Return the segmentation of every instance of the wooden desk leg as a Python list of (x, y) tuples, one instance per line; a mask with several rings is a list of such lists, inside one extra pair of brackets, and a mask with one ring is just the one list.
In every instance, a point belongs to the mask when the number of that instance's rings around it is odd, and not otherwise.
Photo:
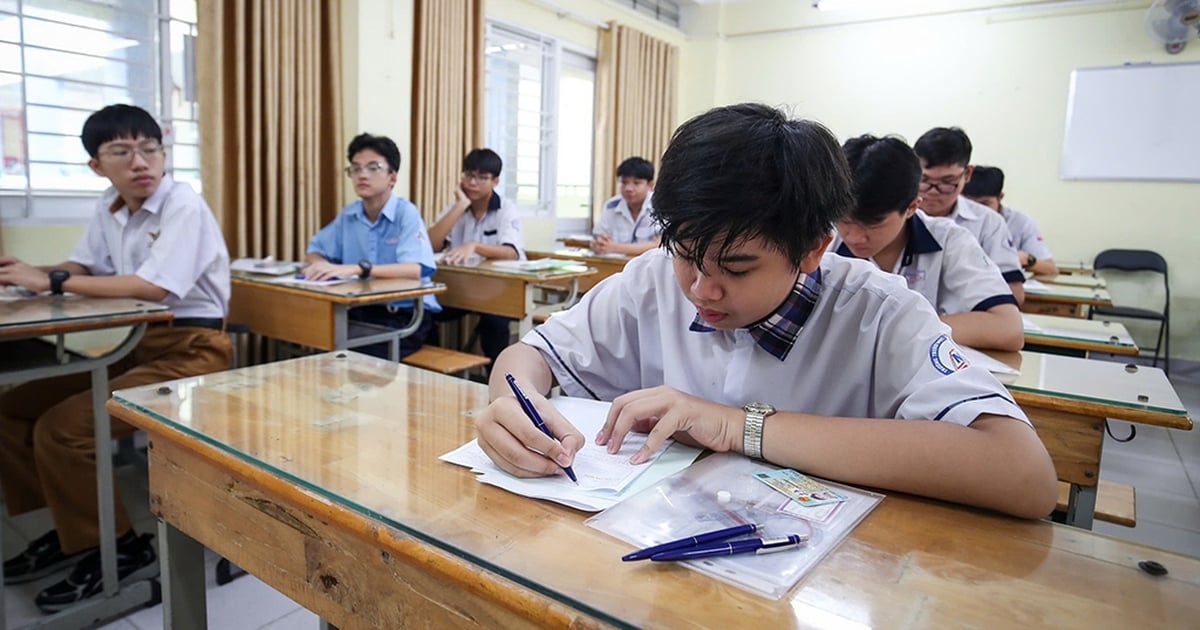
[(1087, 529), (1092, 527), (1104, 434), (1102, 419), (1065, 411), (1036, 407), (1027, 403), (1022, 403), (1023, 408), (1036, 429), (1052, 460), (1059, 480), (1071, 484), (1070, 498), (1065, 518), (1060, 522)]
[(204, 547), (186, 534), (160, 519), (158, 523), (159, 546), (163, 593), (163, 627), (168, 630), (202, 630), (207, 628), (206, 597), (204, 557)]

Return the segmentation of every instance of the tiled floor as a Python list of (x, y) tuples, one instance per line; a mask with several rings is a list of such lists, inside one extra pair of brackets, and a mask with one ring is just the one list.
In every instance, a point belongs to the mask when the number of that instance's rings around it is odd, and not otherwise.
[[(1200, 429), (1184, 432), (1138, 426), (1136, 439), (1124, 444), (1107, 437), (1100, 478), (1133, 485), (1137, 492), (1137, 528), (1126, 528), (1097, 521), (1094, 531), (1200, 558)], [(318, 628), (320, 619), (250, 575), (223, 586), (215, 585), (214, 568), (218, 558), (208, 554), (208, 610), (210, 627), (230, 630)], [(146, 508), (146, 479), (144, 470), (129, 466), (118, 470), (118, 477), (133, 512), (138, 531), (154, 532), (156, 525)], [(5, 521), (3, 557), (8, 558), (50, 527), (48, 515), (44, 511)], [(61, 575), (31, 584), (5, 588), (9, 627), (19, 627), (39, 616), (32, 604), (34, 594)], [(1200, 420), (1200, 365), (1187, 372), (1177, 367), (1171, 379), (1192, 418)], [(102, 627), (113, 630), (146, 630), (162, 628), (162, 605), (144, 609)], [(1113, 433), (1121, 437), (1128, 433), (1128, 423), (1112, 422)]]

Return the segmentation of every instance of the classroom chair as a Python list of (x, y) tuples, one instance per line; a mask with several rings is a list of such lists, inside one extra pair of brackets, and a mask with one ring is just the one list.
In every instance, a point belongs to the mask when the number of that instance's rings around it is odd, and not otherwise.
[[(1115, 302), (1113, 307), (1093, 307), (1089, 313), (1089, 319), (1115, 317), (1159, 321), (1159, 327), (1156, 344), (1152, 349), (1154, 353), (1152, 365), (1156, 367), (1161, 348), (1164, 360), (1164, 372), (1169, 374), (1170, 342), (1169, 314), (1170, 300), (1168, 269), (1165, 259), (1156, 252), (1148, 250), (1109, 249), (1101, 252), (1095, 257), (1093, 265), (1096, 274), (1106, 277), (1109, 292)], [(1135, 278), (1148, 275), (1162, 277), (1162, 310), (1137, 306), (1116, 305), (1118, 301), (1146, 305), (1143, 295), (1131, 295), (1119, 301), (1120, 286), (1113, 274)]]

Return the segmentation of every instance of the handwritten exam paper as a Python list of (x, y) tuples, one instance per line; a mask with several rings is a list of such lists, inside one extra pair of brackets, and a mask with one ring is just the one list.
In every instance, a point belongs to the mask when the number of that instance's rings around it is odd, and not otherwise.
[(701, 450), (670, 441), (659, 450), (652, 462), (635, 466), (628, 461), (645, 442), (645, 435), (634, 433), (628, 434), (618, 454), (608, 454), (605, 448), (594, 443), (594, 437), (603, 425), (611, 403), (566, 397), (551, 398), (556, 408), (581, 431), (588, 441), (576, 455), (573, 467), (579, 482), (577, 486), (564, 475), (532, 479), (517, 478), (500, 469), (483, 453), (476, 439), (440, 457), (443, 461), (468, 467), (480, 474), (479, 481), (528, 497), (554, 501), (585, 512), (602, 510), (674, 473), (684, 469), (700, 454)]

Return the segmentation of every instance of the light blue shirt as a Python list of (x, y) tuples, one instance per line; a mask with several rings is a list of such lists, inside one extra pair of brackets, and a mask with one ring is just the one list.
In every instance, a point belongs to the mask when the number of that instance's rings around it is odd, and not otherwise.
[[(426, 227), (415, 205), (405, 199), (392, 197), (384, 207), (374, 225), (368, 220), (362, 200), (357, 200), (344, 208), (335, 220), (320, 230), (309, 242), (307, 253), (321, 255), (334, 264), (356, 264), (362, 260), (368, 260), (374, 265), (401, 263), (416, 263), (421, 265), (421, 277), (426, 280), (437, 270)], [(442, 309), (432, 294), (422, 297), (426, 308), (434, 313)], [(409, 308), (413, 306), (412, 300), (403, 300), (391, 303), (394, 307)]]

